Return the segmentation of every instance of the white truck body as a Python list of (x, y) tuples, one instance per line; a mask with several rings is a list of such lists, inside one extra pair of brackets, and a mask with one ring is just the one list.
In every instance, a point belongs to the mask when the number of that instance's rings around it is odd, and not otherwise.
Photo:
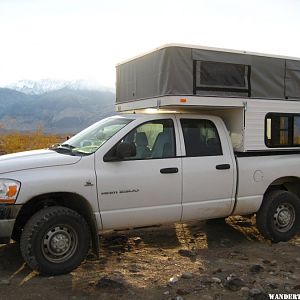
[[(115, 109), (123, 114), (105, 119), (93, 125), (61, 145), (48, 150), (40, 150), (0, 156), (0, 238), (20, 240), (23, 257), (30, 267), (47, 274), (59, 274), (72, 271), (87, 254), (91, 235), (94, 249), (99, 250), (98, 235), (104, 230), (119, 229), (185, 221), (223, 218), (233, 215), (257, 214), (257, 225), (263, 236), (276, 242), (291, 239), (300, 230), (300, 141), (299, 102), (293, 100), (193, 95), (164, 95), (124, 102), (120, 97)], [(122, 86), (125, 99), (132, 91)], [(249, 75), (246, 95), (251, 96)], [(259, 82), (253, 92), (262, 92)], [(274, 93), (282, 93), (273, 84)], [(143, 93), (139, 86), (136, 93)], [(202, 53), (194, 52), (197, 57)], [(290, 86), (289, 92), (295, 92)], [(250, 64), (245, 70), (250, 70)]]

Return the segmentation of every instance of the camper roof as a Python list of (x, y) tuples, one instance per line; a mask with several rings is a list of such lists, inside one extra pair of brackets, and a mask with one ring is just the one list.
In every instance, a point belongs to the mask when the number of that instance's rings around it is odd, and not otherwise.
[(193, 46), (170, 44), (117, 65), (117, 104), (144, 99), (167, 96), (190, 96), (229, 97), (290, 100), (300, 100), (300, 59), (280, 56), (261, 54), (249, 52)]

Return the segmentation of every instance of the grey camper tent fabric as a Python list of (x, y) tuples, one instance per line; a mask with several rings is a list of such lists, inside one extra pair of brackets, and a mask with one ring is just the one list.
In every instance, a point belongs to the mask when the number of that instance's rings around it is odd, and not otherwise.
[(253, 98), (274, 99), (300, 99), (300, 61), (296, 60), (248, 54), (175, 46), (169, 46), (147, 54), (117, 66), (117, 103), (121, 103), (141, 99), (170, 95), (192, 95)]

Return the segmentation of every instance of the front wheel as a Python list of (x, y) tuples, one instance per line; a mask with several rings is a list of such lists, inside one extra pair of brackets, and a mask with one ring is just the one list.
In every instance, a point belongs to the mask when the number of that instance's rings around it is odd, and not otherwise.
[(299, 231), (300, 227), (300, 201), (298, 197), (294, 194), (290, 192), (281, 190), (272, 191), (266, 195), (260, 208), (256, 216), (256, 220), (257, 226), (261, 234), (266, 238), (271, 240), (275, 242), (287, 241), (294, 237)]
[(46, 275), (55, 275), (67, 273), (71, 271), (77, 267), (85, 257), (90, 246), (90, 231), (88, 225), (83, 217), (76, 212), (66, 207), (54, 206), (39, 210), (28, 222), (25, 227), (22, 234), (20, 244), (23, 257), (26, 262), (31, 268), (40, 272)]

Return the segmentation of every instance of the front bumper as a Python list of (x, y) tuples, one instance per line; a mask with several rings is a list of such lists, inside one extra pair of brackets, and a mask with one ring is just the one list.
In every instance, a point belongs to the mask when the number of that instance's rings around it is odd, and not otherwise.
[(0, 242), (5, 242), (9, 241), (13, 230), (16, 219), (17, 216), (21, 208), (21, 205), (0, 205)]

